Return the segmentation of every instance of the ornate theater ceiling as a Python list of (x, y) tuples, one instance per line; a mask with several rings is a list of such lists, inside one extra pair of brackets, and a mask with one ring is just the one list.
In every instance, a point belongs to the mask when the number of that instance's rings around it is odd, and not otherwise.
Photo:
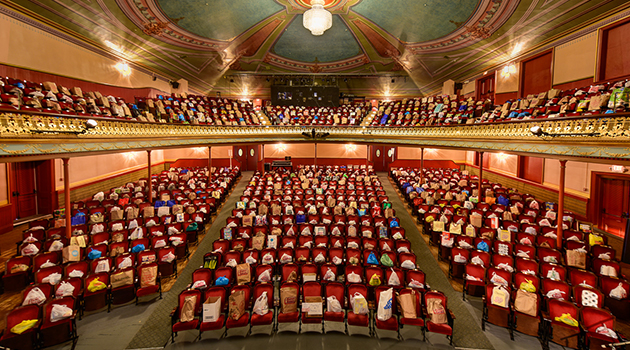
[(409, 76), (423, 93), (435, 92), (449, 78), (459, 82), (479, 74), (485, 68), (505, 63), (528, 49), (538, 47), (589, 24), (619, 7), (627, 6), (623, 0), (326, 0), (325, 8), (333, 14), (333, 26), (321, 36), (314, 36), (302, 26), (303, 13), (310, 8), (310, 0), (0, 0), (7, 10), (21, 13), (73, 37), (173, 80), (186, 79), (192, 88), (200, 92), (210, 92), (223, 75), (238, 73), (251, 73), (259, 75), (275, 75), (287, 73), (308, 74)]

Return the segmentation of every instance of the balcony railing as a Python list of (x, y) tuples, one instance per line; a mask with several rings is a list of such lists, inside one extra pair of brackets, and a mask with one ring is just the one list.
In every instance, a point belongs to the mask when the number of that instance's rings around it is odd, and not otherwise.
[[(137, 122), (107, 118), (91, 118), (97, 121), (97, 127), (86, 129), (85, 124), (89, 118), (62, 115), (18, 113), (0, 113), (0, 155), (31, 155), (140, 149), (150, 147), (158, 148), (200, 146), (216, 144), (294, 142), (332, 142), (383, 143), (397, 145), (500, 151), (567, 158), (578, 157), (630, 158), (630, 113), (625, 113), (557, 118), (520, 120), (491, 123), (415, 127), (325, 126), (229, 126), (193, 125)], [(302, 136), (303, 132), (314, 130), (318, 133), (330, 133), (326, 138), (312, 139)], [(543, 136), (536, 136), (530, 131), (533, 126), (541, 126)]]

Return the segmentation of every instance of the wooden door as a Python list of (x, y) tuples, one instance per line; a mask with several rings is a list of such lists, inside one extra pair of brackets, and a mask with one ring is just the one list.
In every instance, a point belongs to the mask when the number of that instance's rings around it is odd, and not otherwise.
[(247, 169), (247, 159), (246, 154), (247, 150), (247, 146), (243, 146), (239, 145), (240, 146), (233, 146), (233, 159), (237, 161), (232, 163), (234, 166), (238, 166), (237, 165), (241, 167), (241, 171), (246, 171)]
[(381, 145), (374, 145), (370, 148), (372, 153), (371, 158), (373, 163), (374, 169), (377, 172), (384, 171), (385, 167), (385, 162), (386, 154), (383, 153), (384, 147)]
[(627, 217), (629, 211), (630, 191), (630, 180), (607, 178), (603, 178), (601, 182), (600, 193), (600, 214), (599, 228), (609, 233), (622, 237), (624, 237)]
[(37, 214), (37, 199), (36, 176), (36, 162), (20, 162), (11, 164), (12, 174), (12, 180), (11, 193), (13, 204), (15, 218), (18, 219), (31, 216)]
[(247, 148), (246, 156), (247, 160), (247, 168), (246, 170), (250, 171), (254, 171), (258, 170), (259, 150), (259, 146), (257, 145), (248, 145)]

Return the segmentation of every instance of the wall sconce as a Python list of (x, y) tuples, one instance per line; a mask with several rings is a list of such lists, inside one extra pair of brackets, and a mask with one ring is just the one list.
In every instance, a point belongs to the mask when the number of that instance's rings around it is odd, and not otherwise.
[(346, 152), (355, 152), (357, 147), (355, 146), (357, 145), (351, 144), (346, 144), (345, 146)]
[(276, 144), (275, 146), (276, 150), (283, 152), (287, 151), (286, 150), (286, 145), (284, 144)]
[(514, 64), (512, 63), (513, 64), (506, 65), (501, 71), (501, 77), (505, 79), (509, 78), (511, 75), (516, 73), (516, 68)]
[(508, 154), (501, 152), (499, 153), (496, 154), (496, 155), (499, 161), (504, 162), (507, 160), (508, 156)]
[(116, 64), (115, 67), (119, 72), (122, 76), (126, 77), (130, 75), (131, 73), (131, 69), (127, 63), (123, 62), (120, 62)]

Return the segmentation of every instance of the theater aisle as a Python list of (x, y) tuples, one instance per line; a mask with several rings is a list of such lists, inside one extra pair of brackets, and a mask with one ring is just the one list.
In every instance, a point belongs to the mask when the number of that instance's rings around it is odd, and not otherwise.
[(170, 314), (172, 310), (177, 304), (178, 295), (187, 285), (191, 283), (191, 276), (193, 271), (203, 265), (203, 258), (204, 254), (212, 250), (212, 242), (219, 237), (219, 231), (225, 225), (226, 221), (240, 196), (243, 192), (254, 172), (242, 172), (241, 180), (235, 185), (231, 194), (226, 200), (217, 216), (193, 255), (189, 258), (189, 262), (184, 270), (177, 273), (179, 277), (169, 292), (164, 294), (162, 299), (158, 304), (128, 345), (127, 348), (131, 349), (154, 348), (161, 348), (170, 340), (171, 328)]
[(442, 271), (428, 248), (415, 224), (415, 220), (408, 212), (406, 208), (389, 179), (386, 173), (379, 173), (379, 178), (397, 216), (400, 220), (400, 225), (406, 229), (406, 238), (411, 242), (413, 250), (417, 257), (417, 264), (422, 271), (426, 273), (426, 281), (432, 289), (438, 290), (444, 292), (448, 298), (448, 306), (453, 312), (456, 317), (454, 327), (454, 345), (458, 347), (480, 349), (490, 349), (494, 347), (481, 329), (480, 325), (462, 300), (461, 293), (455, 291)]

